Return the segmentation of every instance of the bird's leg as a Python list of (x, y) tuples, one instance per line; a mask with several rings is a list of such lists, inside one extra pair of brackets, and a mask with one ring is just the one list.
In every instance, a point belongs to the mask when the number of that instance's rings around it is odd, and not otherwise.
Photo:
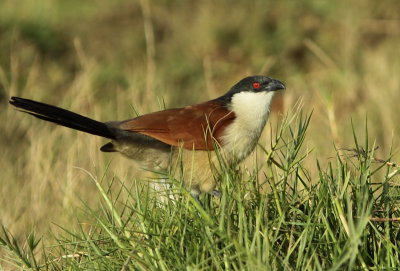
[(207, 193), (215, 197), (220, 198), (221, 198), (222, 194), (220, 191), (216, 190), (213, 190)]
[(202, 208), (204, 209), (204, 206), (202, 202), (200, 201), (199, 196), (200, 195), (198, 191), (196, 190), (191, 190), (190, 193), (193, 198), (201, 207)]

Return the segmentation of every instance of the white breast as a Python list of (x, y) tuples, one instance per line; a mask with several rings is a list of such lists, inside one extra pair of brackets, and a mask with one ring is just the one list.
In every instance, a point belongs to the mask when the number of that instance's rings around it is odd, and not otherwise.
[(233, 158), (238, 162), (242, 161), (245, 158), (254, 150), (265, 125), (269, 115), (271, 102), (275, 92), (262, 92), (256, 93), (247, 91), (235, 94), (232, 98), (230, 110), (234, 112), (236, 117), (234, 121), (226, 130), (222, 138), (222, 145), (224, 151), (228, 156)]

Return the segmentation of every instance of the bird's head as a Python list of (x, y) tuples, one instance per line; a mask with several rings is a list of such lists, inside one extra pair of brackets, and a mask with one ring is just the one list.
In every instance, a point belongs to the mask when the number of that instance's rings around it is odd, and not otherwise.
[(258, 76), (250, 76), (245, 78), (241, 80), (232, 87), (227, 94), (234, 95), (237, 93), (244, 92), (252, 92), (256, 93), (263, 92), (270, 92), (285, 89), (285, 85), (281, 82), (278, 80), (269, 77), (257, 75)]
[(269, 107), (269, 105), (275, 92), (276, 91), (285, 89), (285, 85), (281, 81), (265, 76), (258, 75), (254, 76), (250, 76), (243, 79), (238, 82), (225, 94), (217, 99), (223, 100), (225, 104), (229, 106), (234, 102), (242, 104), (249, 107), (257, 105), (261, 103), (267, 103)]

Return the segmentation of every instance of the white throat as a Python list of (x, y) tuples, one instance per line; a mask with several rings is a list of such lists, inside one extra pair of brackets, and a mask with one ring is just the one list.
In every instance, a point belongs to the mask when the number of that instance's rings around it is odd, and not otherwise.
[(232, 97), (230, 110), (234, 112), (236, 117), (232, 124), (225, 131), (222, 139), (224, 151), (230, 153), (227, 155), (233, 155), (236, 161), (240, 162), (252, 152), (256, 146), (268, 118), (271, 104), (275, 92), (257, 92), (259, 93), (245, 91), (247, 92), (241, 92), (236, 94)]

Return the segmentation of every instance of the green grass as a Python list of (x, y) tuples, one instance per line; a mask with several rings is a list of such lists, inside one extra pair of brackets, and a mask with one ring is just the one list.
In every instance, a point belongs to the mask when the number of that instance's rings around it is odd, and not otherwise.
[[(0, 250), (0, 258), (18, 262), (22, 256), (27, 258), (25, 266), (34, 265), (29, 249), (41, 239), (34, 251), (39, 267), (47, 262), (69, 268), (68, 263), (89, 265), (115, 245), (105, 229), (111, 229), (128, 250), (115, 250), (121, 257), (100, 257), (104, 261), (113, 261), (117, 270), (131, 255), (146, 258), (144, 265), (152, 265), (162, 256), (169, 267), (168, 256), (175, 254), (173, 266), (177, 269), (191, 259), (191, 267), (212, 265), (222, 258), (221, 263), (264, 265), (284, 269), (299, 269), (308, 262), (312, 269), (325, 269), (343, 264), (339, 269), (347, 268), (380, 269), (398, 265), (399, 185), (398, 167), (400, 123), (398, 119), (398, 100), (400, 85), (400, 27), (400, 1), (348, 0), (326, 1), (315, 0), (293, 1), (238, 0), (204, 1), (149, 0), (131, 1), (24, 0), (23, 4), (16, 4), (14, 0), (1, 0), (0, 6), (0, 223), (8, 230), (1, 235), (4, 242), (12, 233), (11, 255), (6, 247)], [(98, 152), (105, 140), (41, 122), (9, 108), (8, 98), (15, 95), (50, 103), (102, 121), (123, 120), (164, 107), (168, 108), (197, 103), (222, 95), (233, 83), (250, 74), (263, 74), (282, 80), (288, 89), (275, 100), (271, 116), (256, 152), (246, 159), (238, 172), (227, 169), (220, 185), (226, 195), (221, 199), (202, 199), (205, 205), (204, 213), (181, 189), (176, 203), (161, 209), (147, 193), (142, 175), (127, 158)], [(301, 150), (297, 150), (291, 140), (297, 133), (299, 120), (291, 122), (293, 136), (286, 124), (281, 134), (282, 112), (294, 111), (300, 98), (306, 112), (314, 111)], [(130, 235), (139, 240), (149, 252), (135, 254), (115, 219), (117, 214), (129, 230), (142, 232), (145, 226), (155, 235)], [(167, 250), (172, 241), (181, 242), (192, 238), (186, 245), (195, 243), (200, 249), (186, 257), (181, 250)], [(177, 233), (186, 224), (185, 235), (167, 235), (166, 225), (175, 225)], [(161, 236), (169, 241), (161, 244), (162, 251), (151, 251), (150, 240), (159, 241)], [(219, 254), (211, 250), (215, 242), (226, 249)], [(227, 207), (231, 215), (218, 224)], [(73, 241), (70, 246), (56, 244), (63, 239)], [(175, 210), (181, 220), (169, 221)], [(104, 194), (112, 199), (112, 205), (105, 203)], [(208, 221), (209, 236), (201, 223)], [(106, 192), (102, 193), (93, 179), (97, 180)], [(368, 118), (368, 135), (365, 130), (365, 118)], [(369, 221), (363, 220), (363, 213), (368, 213)], [(97, 242), (78, 241), (99, 238)], [(3, 261), (4, 269), (13, 268)], [(88, 249), (79, 246), (90, 244)], [(113, 223), (106, 222), (111, 216)]]
[[(284, 119), (274, 135), (271, 145), (263, 154), (256, 170), (248, 171), (226, 168), (221, 171), (221, 180), (219, 188), (222, 193), (221, 199), (204, 194), (200, 199), (203, 206), (197, 203), (183, 187), (175, 186), (172, 197), (163, 204), (140, 183), (106, 178), (104, 174), (97, 176), (87, 172), (89, 178), (96, 184), (102, 205), (94, 209), (82, 203), (81, 211), (87, 216), (73, 229), (61, 226), (62, 233), (55, 235), (56, 243), (43, 245), (31, 232), (23, 246), (3, 227), (0, 242), (8, 251), (8, 257), (2, 260), (20, 269), (45, 270), (398, 270), (400, 255), (400, 231), (399, 188), (392, 181), (400, 170), (387, 161), (378, 161), (374, 156), (375, 145), (368, 142), (367, 128), (364, 143), (358, 142), (358, 136), (354, 134), (354, 149), (340, 152), (325, 169), (316, 161), (318, 177), (313, 179), (309, 169), (303, 166), (306, 159), (312, 159), (302, 147), (311, 118), (297, 113)], [(39, 261), (35, 255), (39, 250), (43, 256)]]

